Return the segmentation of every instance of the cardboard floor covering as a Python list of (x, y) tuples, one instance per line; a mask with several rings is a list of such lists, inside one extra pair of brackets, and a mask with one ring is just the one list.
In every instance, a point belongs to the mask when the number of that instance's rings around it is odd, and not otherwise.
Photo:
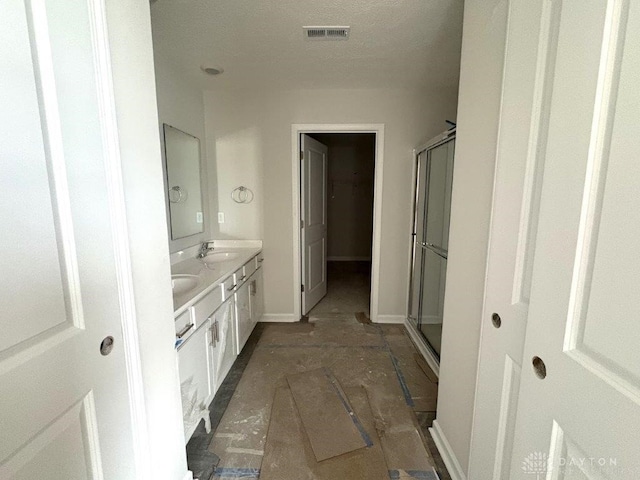
[(355, 414), (342, 388), (331, 372), (326, 368), (320, 368), (296, 374), (287, 376), (287, 380), (297, 408), (300, 419), (304, 427), (317, 461), (320, 461), (365, 447), (371, 443), (358, 418)]
[[(339, 479), (358, 480), (389, 480), (389, 474), (381, 444), (377, 437), (372, 441), (372, 446), (363, 448), (318, 462), (315, 457), (310, 442), (298, 413), (291, 390), (286, 387), (281, 387), (276, 390), (260, 474), (260, 480), (335, 480)], [(344, 389), (347, 396), (364, 429), (374, 435), (376, 431), (366, 392), (361, 386)]]

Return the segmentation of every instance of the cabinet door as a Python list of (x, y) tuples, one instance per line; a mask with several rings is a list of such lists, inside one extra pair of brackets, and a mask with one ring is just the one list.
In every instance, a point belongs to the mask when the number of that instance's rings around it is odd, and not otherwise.
[(190, 423), (198, 421), (202, 418), (198, 414), (202, 409), (206, 409), (208, 404), (214, 393), (213, 370), (213, 360), (210, 346), (211, 340), (210, 331), (211, 321), (207, 320), (178, 348), (178, 356), (179, 374), (181, 385), (183, 416), (186, 431)]
[(251, 316), (254, 326), (261, 318), (264, 312), (263, 280), (262, 270), (260, 267), (252, 276), (249, 281)]
[(249, 289), (249, 282), (246, 282), (236, 291), (235, 296), (236, 328), (238, 340), (237, 351), (240, 353), (253, 328), (253, 325), (251, 321), (250, 298)]
[(221, 306), (212, 320), (212, 332), (214, 341), (212, 343), (214, 366), (214, 378), (216, 390), (220, 387), (234, 362), (237, 355), (237, 345), (234, 324), (234, 310), (235, 304), (232, 298)]

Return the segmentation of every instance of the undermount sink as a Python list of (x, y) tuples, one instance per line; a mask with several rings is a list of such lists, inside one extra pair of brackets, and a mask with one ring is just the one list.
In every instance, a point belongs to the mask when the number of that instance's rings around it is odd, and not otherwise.
[(178, 295), (183, 294), (189, 291), (197, 286), (200, 278), (196, 275), (181, 274), (171, 275), (172, 283), (173, 295)]
[(235, 259), (239, 257), (239, 254), (235, 252), (212, 252), (207, 255), (201, 259), (205, 264), (219, 263)]

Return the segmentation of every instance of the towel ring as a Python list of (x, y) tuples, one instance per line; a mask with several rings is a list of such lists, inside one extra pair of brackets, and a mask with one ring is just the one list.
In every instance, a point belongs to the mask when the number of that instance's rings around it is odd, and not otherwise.
[(243, 186), (236, 187), (231, 193), (231, 197), (236, 203), (245, 204), (251, 203), (254, 199), (254, 195), (251, 189)]
[[(169, 199), (170, 203), (180, 203), (186, 201), (187, 197), (187, 193), (179, 186), (173, 186), (169, 191)], [(177, 193), (177, 197), (176, 199), (176, 195)]]

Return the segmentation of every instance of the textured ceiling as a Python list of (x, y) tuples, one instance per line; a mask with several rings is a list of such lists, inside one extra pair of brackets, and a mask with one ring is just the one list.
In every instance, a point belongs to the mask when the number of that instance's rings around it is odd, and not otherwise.
[[(197, 82), (203, 88), (332, 88), (445, 87), (458, 86), (463, 0), (158, 0), (151, 4), (155, 54), (171, 65), (173, 69)], [(310, 25), (351, 25), (350, 39), (346, 41), (310, 41), (303, 38), (302, 27)], [(204, 64), (221, 66), (226, 72), (218, 77), (207, 76), (198, 68)]]

